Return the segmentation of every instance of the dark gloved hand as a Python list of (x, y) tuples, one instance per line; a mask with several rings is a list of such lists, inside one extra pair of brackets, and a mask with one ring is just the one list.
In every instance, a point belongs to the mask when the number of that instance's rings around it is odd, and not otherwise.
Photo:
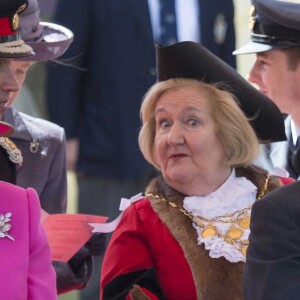
[(81, 247), (75, 255), (70, 259), (68, 263), (70, 267), (71, 267), (75, 274), (76, 273), (81, 269), (81, 268), (83, 264), (85, 264), (87, 258), (90, 257), (89, 251), (87, 247), (83, 246), (84, 247)]
[(76, 254), (70, 259), (68, 263), (74, 272), (74, 273), (78, 273), (81, 272), (81, 271), (88, 260), (91, 260), (91, 256), (100, 256), (104, 255), (106, 248), (107, 244), (106, 240), (107, 234), (100, 233), (96, 233), (92, 235), (92, 236), (84, 246), (80, 248)]
[(103, 233), (94, 233), (92, 236), (85, 245), (85, 246), (88, 250), (90, 255), (95, 256), (103, 256), (105, 252), (107, 245), (107, 234)]

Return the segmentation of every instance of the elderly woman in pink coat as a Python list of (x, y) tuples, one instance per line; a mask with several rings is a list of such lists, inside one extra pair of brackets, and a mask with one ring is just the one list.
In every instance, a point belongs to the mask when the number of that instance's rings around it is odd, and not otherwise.
[[(37, 194), (32, 188), (24, 189), (2, 181), (0, 181), (0, 274), (0, 299), (11, 300), (52, 300), (57, 299), (56, 292), (55, 274), (51, 264), (51, 255), (46, 234), (40, 222), (41, 211)], [(16, 13), (22, 11), (27, 6), (27, 1), (23, 0), (14, 0), (6, 1), (0, 0), (0, 33), (1, 37), (0, 44), (0, 110), (4, 110), (10, 93), (18, 89), (17, 83), (11, 69), (12, 58), (29, 55), (32, 55), (32, 49), (25, 44), (16, 34), (16, 29), (18, 17)], [(0, 173), (2, 179), (11, 174), (12, 162), (18, 154), (18, 150), (11, 147), (10, 153), (0, 152)], [(6, 136), (14, 132), (13, 127), (8, 124), (0, 122), (0, 139), (6, 139)]]

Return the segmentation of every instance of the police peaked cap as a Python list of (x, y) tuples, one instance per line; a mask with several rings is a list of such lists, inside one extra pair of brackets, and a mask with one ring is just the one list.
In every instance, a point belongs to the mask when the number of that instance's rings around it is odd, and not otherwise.
[(245, 45), (239, 49), (233, 52), (233, 54), (242, 54), (264, 52), (273, 49), (280, 49), (292, 47), (300, 47), (300, 0), (252, 0), (252, 5), (250, 13), (251, 42)]

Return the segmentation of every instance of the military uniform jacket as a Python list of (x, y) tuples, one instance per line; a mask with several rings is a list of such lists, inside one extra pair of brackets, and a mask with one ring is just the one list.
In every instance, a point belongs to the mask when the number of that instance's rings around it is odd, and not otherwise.
[(16, 184), (24, 188), (32, 187), (37, 191), (42, 208), (49, 213), (62, 213), (66, 212), (67, 198), (66, 163), (66, 147), (64, 129), (55, 124), (39, 118), (35, 118), (23, 113), (19, 112), (11, 106), (3, 113), (3, 121), (7, 122), (14, 126), (17, 131), (10, 138), (22, 152), (23, 158), (23, 162), (22, 166), (17, 168), (17, 177)]

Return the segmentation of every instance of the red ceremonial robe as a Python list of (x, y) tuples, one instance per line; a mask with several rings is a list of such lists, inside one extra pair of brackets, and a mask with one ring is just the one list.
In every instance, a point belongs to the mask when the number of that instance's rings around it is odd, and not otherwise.
[[(137, 201), (128, 207), (112, 237), (104, 258), (101, 274), (101, 299), (131, 299), (128, 295), (134, 284), (140, 286), (150, 299), (191, 300), (198, 299), (221, 300), (243, 300), (242, 284), (243, 262), (232, 263), (223, 258), (211, 258), (203, 245), (197, 245), (197, 233), (188, 217), (177, 209), (154, 197), (150, 197)], [(157, 179), (148, 187), (148, 191), (155, 192), (182, 207), (184, 196), (171, 189), (161, 179)], [(147, 299), (142, 294), (132, 299)], [(274, 188), (276, 184), (272, 183), (268, 190)]]

